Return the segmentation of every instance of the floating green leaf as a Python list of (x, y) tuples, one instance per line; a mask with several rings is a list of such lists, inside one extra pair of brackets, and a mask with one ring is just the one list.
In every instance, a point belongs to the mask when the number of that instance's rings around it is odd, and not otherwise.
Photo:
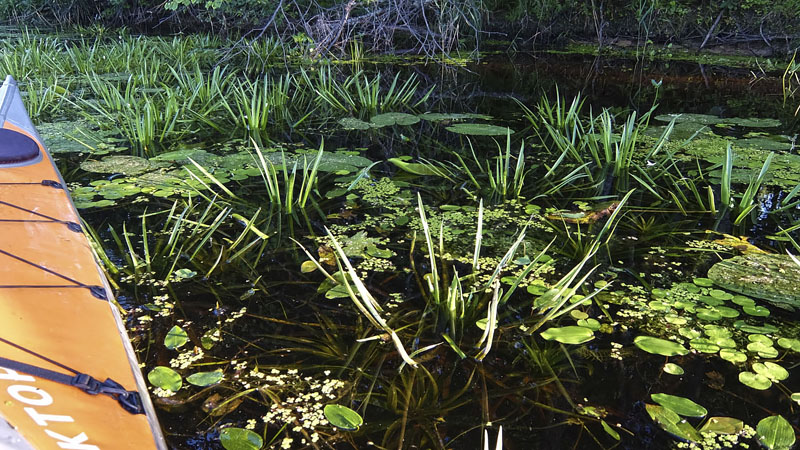
[(604, 430), (609, 435), (616, 440), (620, 441), (620, 436), (618, 432), (611, 427), (605, 420), (601, 420), (601, 423)]
[(680, 439), (690, 441), (697, 442), (702, 439), (699, 433), (687, 422), (681, 419), (674, 411), (659, 405), (646, 404), (646, 410), (653, 421), (657, 423), (664, 430)]
[(182, 380), (181, 375), (169, 367), (161, 366), (157, 366), (148, 373), (148, 379), (153, 386), (172, 392), (176, 392), (182, 387)]
[(541, 335), (545, 340), (554, 340), (566, 344), (579, 344), (591, 341), (594, 337), (593, 331), (587, 328), (579, 326), (564, 326), (566, 327), (550, 328), (542, 332)]
[(774, 358), (778, 356), (778, 352), (775, 348), (770, 345), (766, 344), (762, 342), (752, 342), (747, 345), (747, 350), (753, 352), (758, 353), (759, 356), (766, 358)]
[(175, 324), (168, 332), (164, 340), (164, 344), (168, 349), (173, 350), (185, 345), (188, 340), (188, 336), (187, 332), (180, 327)]
[(225, 428), (220, 431), (220, 441), (223, 447), (227, 450), (259, 450), (263, 445), (263, 440), (257, 433), (243, 428), (229, 427), (230, 428)]
[(740, 382), (745, 385), (754, 389), (759, 390), (765, 390), (771, 387), (772, 383), (766, 376), (759, 374), (745, 371), (740, 373), (738, 377)]
[(683, 375), (684, 373), (684, 369), (680, 366), (676, 364), (672, 363), (666, 363), (663, 368), (663, 372), (673, 375)]
[(715, 353), (719, 351), (720, 347), (710, 340), (705, 338), (697, 338), (691, 340), (689, 344), (693, 348), (703, 353)]
[(390, 158), (387, 160), (402, 170), (417, 175), (421, 175), (425, 176), (429, 175), (438, 176), (446, 176), (445, 172), (432, 164), (414, 163), (408, 163), (398, 158)]
[(338, 122), (344, 129), (357, 130), (367, 130), (374, 127), (374, 125), (356, 118), (349, 117), (347, 118), (341, 118)]
[(698, 277), (693, 279), (693, 283), (697, 285), (697, 286), (706, 287), (712, 287), (714, 283), (710, 279), (702, 277)]
[(191, 270), (189, 269), (183, 268), (175, 271), (174, 274), (177, 279), (188, 279), (192, 278), (197, 275), (197, 272)]
[(651, 394), (651, 399), (660, 405), (673, 411), (679, 415), (687, 417), (703, 417), (707, 414), (707, 410), (702, 406), (687, 398), (663, 393), (658, 393), (656, 394)]
[(701, 433), (706, 432), (710, 432), (718, 434), (737, 434), (744, 428), (744, 424), (741, 420), (729, 417), (710, 417), (699, 430)]
[(576, 322), (578, 326), (587, 328), (593, 331), (598, 331), (601, 327), (601, 323), (597, 320), (593, 318), (589, 318), (587, 319), (581, 319)]
[(721, 358), (735, 364), (740, 363), (747, 361), (747, 356), (744, 352), (726, 348), (722, 348), (719, 353)]
[(765, 324), (761, 326), (757, 326), (748, 324), (743, 320), (739, 320), (734, 322), (734, 327), (744, 332), (748, 333), (752, 333), (765, 334), (774, 333), (778, 332), (778, 328), (774, 326), (769, 324)]
[(330, 404), (325, 406), (323, 411), (326, 418), (330, 423), (331, 425), (344, 430), (357, 430), (363, 423), (362, 417), (355, 411), (345, 406), (333, 404)]
[(510, 128), (486, 124), (474, 123), (459, 123), (446, 127), (447, 130), (455, 133), (469, 135), (497, 136), (501, 136), (515, 133)]
[(370, 122), (376, 126), (380, 127), (396, 125), (404, 125), (404, 126), (416, 124), (420, 121), (419, 117), (414, 115), (398, 112), (391, 112), (382, 114), (371, 117)]
[(781, 381), (787, 379), (790, 373), (784, 368), (778, 364), (770, 361), (762, 363), (753, 363), (752, 370), (757, 373), (765, 376), (774, 382)]
[(741, 308), (745, 313), (752, 316), (761, 317), (766, 317), (770, 315), (769, 309), (765, 307), (756, 305), (746, 305)]
[(639, 348), (649, 353), (665, 356), (687, 355), (690, 352), (680, 344), (675, 342), (649, 336), (639, 336), (634, 339), (634, 344)]
[(203, 387), (210, 386), (219, 383), (223, 379), (223, 375), (222, 370), (216, 370), (214, 371), (200, 372), (192, 374), (186, 378), (187, 382), (193, 385)]
[(452, 121), (470, 119), (490, 120), (494, 117), (488, 115), (469, 113), (432, 113), (428, 112), (430, 113), (425, 113), (418, 116), (422, 119), (430, 121)]
[(794, 444), (796, 439), (794, 430), (787, 420), (779, 415), (771, 416), (761, 420), (757, 425), (756, 429), (759, 443), (770, 450), (789, 450)]
[(777, 342), (779, 346), (786, 349), (790, 349), (796, 352), (800, 352), (800, 340), (792, 338), (780, 338)]

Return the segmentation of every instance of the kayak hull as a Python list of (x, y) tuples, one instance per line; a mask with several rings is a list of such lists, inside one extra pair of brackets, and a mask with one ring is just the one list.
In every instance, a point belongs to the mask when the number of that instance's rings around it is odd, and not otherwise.
[(20, 134), (34, 141), (39, 155), (22, 162), (15, 155), (0, 165), (0, 358), (70, 375), (81, 372), (101, 381), (111, 379), (128, 390), (139, 392), (143, 405), (141, 415), (126, 411), (114, 397), (107, 395), (92, 395), (80, 389), (0, 364), (0, 416), (17, 430), (26, 443), (36, 449), (141, 449), (166, 447), (135, 356), (108, 284), (94, 257), (91, 247), (80, 226), (80, 219), (61, 176), (24, 110), (18, 90), (9, 76), (0, 92), (0, 122), (3, 130)]

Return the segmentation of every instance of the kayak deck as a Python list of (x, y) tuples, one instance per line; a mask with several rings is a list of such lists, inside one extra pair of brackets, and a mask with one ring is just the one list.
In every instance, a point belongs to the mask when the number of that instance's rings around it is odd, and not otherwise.
[[(0, 258), (0, 416), (16, 429), (28, 444), (36, 449), (166, 448), (134, 354), (107, 283), (94, 258), (90, 245), (80, 226), (80, 220), (61, 177), (26, 115), (20, 116), (21, 98), (9, 77), (0, 92)], [(99, 381), (110, 379), (122, 386), (123, 398), (142, 400), (138, 414), (127, 411), (117, 395), (91, 395), (82, 389), (46, 379), (48, 371), (69, 375), (86, 374)], [(25, 364), (43, 369), (42, 374), (21, 369)], [(14, 367), (4, 359), (21, 364)]]

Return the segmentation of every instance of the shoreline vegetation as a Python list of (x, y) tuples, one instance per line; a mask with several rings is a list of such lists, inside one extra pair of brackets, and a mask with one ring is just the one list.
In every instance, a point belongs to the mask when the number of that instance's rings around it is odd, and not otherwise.
[[(19, 79), (28, 112), (62, 173), (103, 269), (113, 287), (171, 448), (243, 450), (276, 449), (435, 449), (518, 448), (791, 449), (798, 431), (800, 344), (800, 295), (787, 295), (800, 281), (800, 185), (800, 63), (793, 57), (798, 41), (797, 0), (726, 3), (640, 1), (634, 16), (628, 2), (456, 1), (341, 1), (241, 0), (97, 1), (12, 3), (0, 0), (0, 15), (18, 23), (0, 29), (0, 72)], [(732, 56), (706, 68), (700, 58), (724, 47), (755, 50), (756, 43), (773, 52)], [(549, 49), (579, 55), (533, 58), (523, 52)], [(518, 52), (478, 60), (473, 50)], [(693, 64), (671, 63), (703, 48)], [(764, 42), (743, 39), (755, 31)]]
[(0, 0), (0, 23), (61, 29), (78, 26), (125, 27), (134, 33), (161, 34), (182, 34), (200, 32), (234, 40), (235, 46), (250, 45), (264, 39), (307, 46), (311, 59), (347, 54), (355, 44), (368, 54), (425, 55), (472, 53), (493, 47), (522, 51), (562, 48), (578, 42), (585, 52), (622, 51), (639, 55), (654, 51), (681, 47), (688, 53), (718, 53), (789, 59), (800, 46), (800, 0), (758, 0), (711, 2), (692, 0), (644, 0), (632, 1), (538, 0), (394, 1), (372, 0), (182, 0), (125, 2), (117, 0), (44, 1), (40, 0), (16, 1)]

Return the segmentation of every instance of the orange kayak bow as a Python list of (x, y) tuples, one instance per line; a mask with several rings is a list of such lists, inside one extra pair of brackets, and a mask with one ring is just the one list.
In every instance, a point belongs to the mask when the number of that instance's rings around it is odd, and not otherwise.
[(97, 450), (102, 449), (166, 449), (165, 443), (134, 353), (107, 282), (94, 257), (65, 184), (27, 114), (15, 81), (9, 75), (0, 89), (0, 247), (0, 448)]

